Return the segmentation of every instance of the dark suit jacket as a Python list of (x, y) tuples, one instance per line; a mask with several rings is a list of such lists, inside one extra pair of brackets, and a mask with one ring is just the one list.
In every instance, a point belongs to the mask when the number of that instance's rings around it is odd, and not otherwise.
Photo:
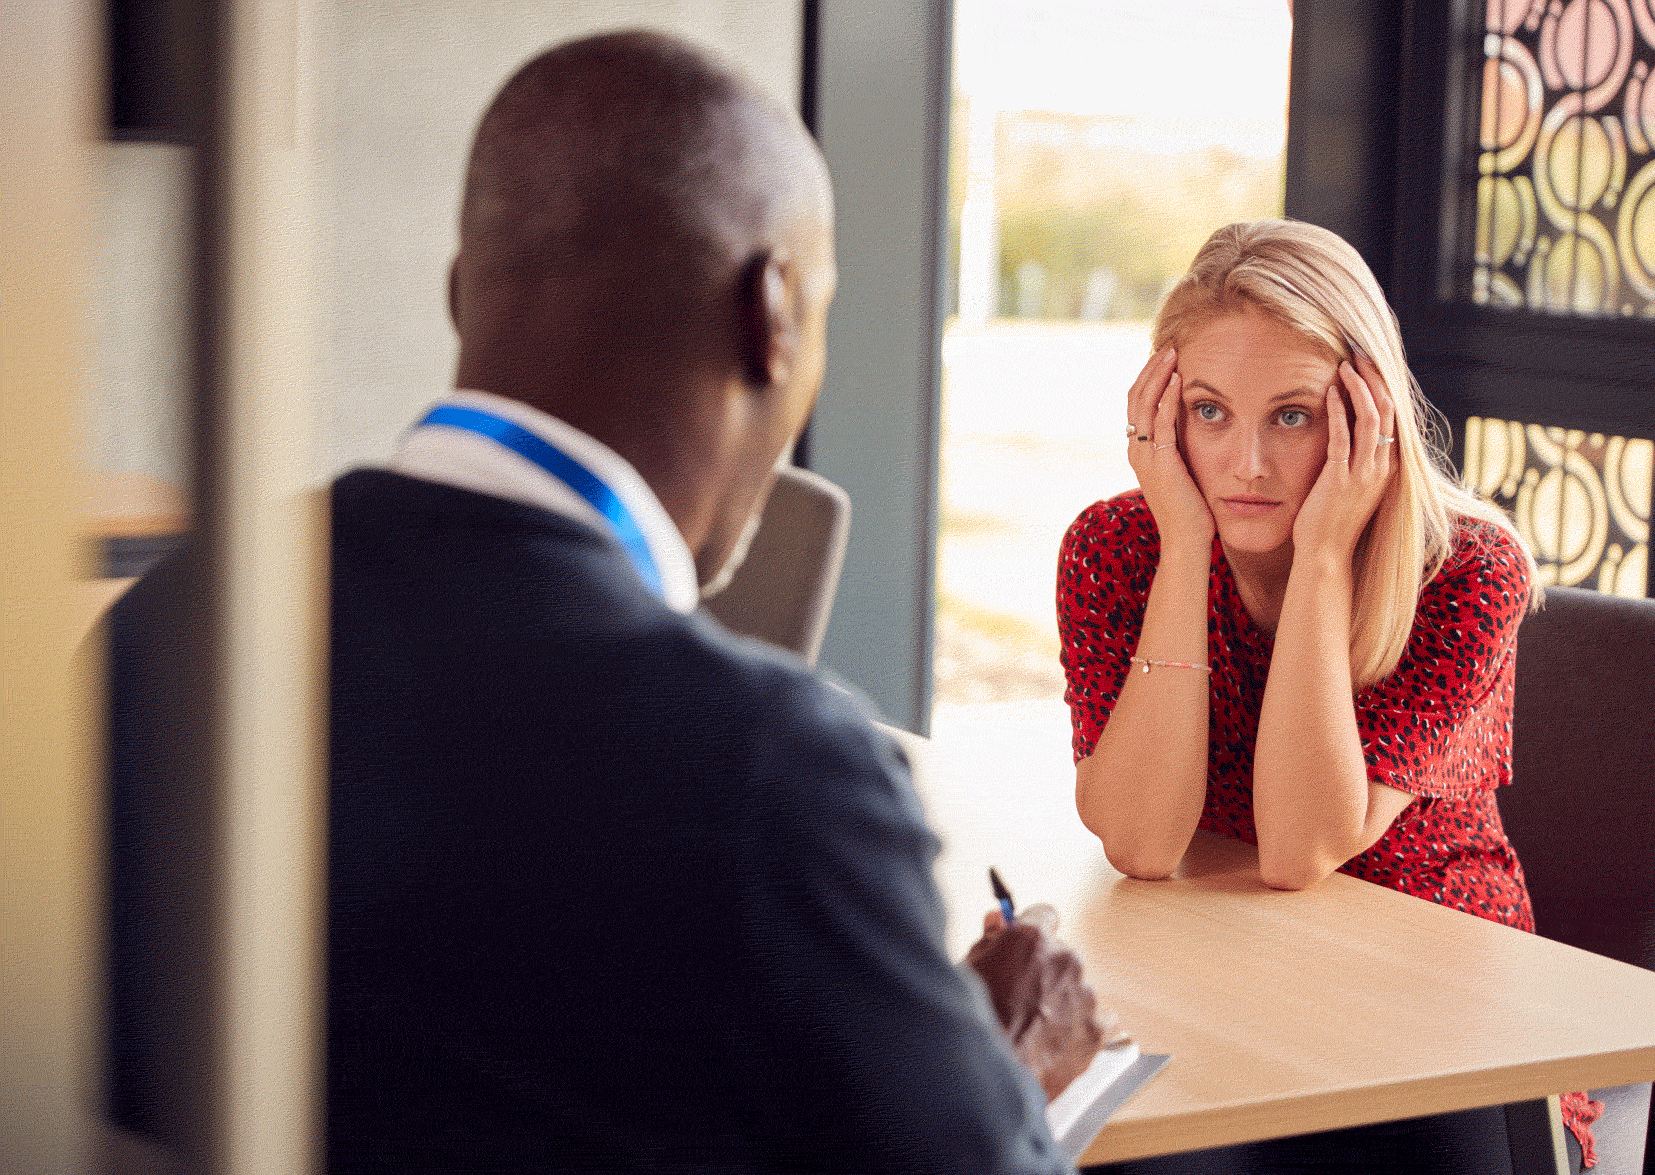
[(621, 547), (586, 526), (532, 507), (385, 472), (353, 472), (334, 490), (329, 973), (329, 1153), (332, 1172), (616, 1170), (1063, 1171), (1043, 1126), (1043, 1097), (1010, 1056), (979, 988), (948, 963), (930, 867), (937, 845), (923, 824), (899, 748), (870, 724), (863, 704), (784, 653), (732, 636), (704, 615), (678, 616), (642, 587)]

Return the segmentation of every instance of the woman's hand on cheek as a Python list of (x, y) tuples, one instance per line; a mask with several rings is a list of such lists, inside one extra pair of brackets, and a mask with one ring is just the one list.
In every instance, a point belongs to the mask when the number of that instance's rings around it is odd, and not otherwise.
[(1154, 518), (1163, 546), (1181, 541), (1209, 545), (1214, 531), (1214, 518), (1177, 445), (1177, 421), (1181, 406), (1181, 381), (1176, 369), (1176, 353), (1169, 347), (1150, 359), (1129, 392), (1129, 422), (1128, 457)]
[[(1327, 388), (1328, 452), (1323, 470), (1302, 504), (1293, 526), (1295, 555), (1313, 551), (1330, 551), (1348, 560), (1394, 477), (1397, 469), (1394, 404), (1378, 370), (1364, 358), (1357, 359), (1360, 367), (1341, 362), (1336, 383)], [(1354, 433), (1346, 413), (1347, 399), (1354, 412)]]

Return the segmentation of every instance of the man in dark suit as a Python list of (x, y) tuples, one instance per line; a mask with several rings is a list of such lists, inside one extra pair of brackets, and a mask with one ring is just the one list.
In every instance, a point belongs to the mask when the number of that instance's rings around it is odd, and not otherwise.
[(333, 1172), (593, 1169), (1062, 1171), (1043, 1123), (1043, 1102), (1083, 1069), (1100, 1041), (1093, 1003), (1073, 956), (1033, 925), (990, 923), (970, 959), (989, 991), (947, 961), (930, 867), (937, 845), (923, 825), (901, 753), (854, 696), (787, 655), (732, 636), (698, 610), (699, 589), (728, 565), (818, 393), (833, 270), (827, 171), (796, 117), (700, 51), (661, 35), (623, 32), (562, 45), (530, 61), (500, 90), (477, 129), (449, 292), (460, 345), (456, 386), (405, 439), (390, 468), (350, 472), (334, 486), (328, 1029), (328, 1166)]

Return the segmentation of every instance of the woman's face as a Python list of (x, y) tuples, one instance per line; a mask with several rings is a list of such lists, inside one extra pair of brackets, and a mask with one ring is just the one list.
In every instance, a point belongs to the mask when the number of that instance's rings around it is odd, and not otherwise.
[(1324, 466), (1328, 445), (1326, 390), (1337, 378), (1337, 363), (1321, 354), (1299, 335), (1256, 312), (1248, 311), (1219, 318), (1197, 331), (1179, 347), (1177, 367), (1182, 383), (1179, 425), (1181, 452), (1213, 515), (1220, 538), (1229, 552), (1255, 555), (1291, 552), (1292, 529), (1299, 510)]

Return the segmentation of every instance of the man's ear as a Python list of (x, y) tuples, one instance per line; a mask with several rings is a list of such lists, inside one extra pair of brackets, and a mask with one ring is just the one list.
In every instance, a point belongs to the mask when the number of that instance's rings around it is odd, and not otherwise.
[(767, 388), (785, 385), (792, 377), (801, 341), (799, 273), (797, 266), (785, 251), (767, 251), (751, 259), (744, 272), (741, 286), (743, 338), (743, 362), (745, 381), (754, 388)]

